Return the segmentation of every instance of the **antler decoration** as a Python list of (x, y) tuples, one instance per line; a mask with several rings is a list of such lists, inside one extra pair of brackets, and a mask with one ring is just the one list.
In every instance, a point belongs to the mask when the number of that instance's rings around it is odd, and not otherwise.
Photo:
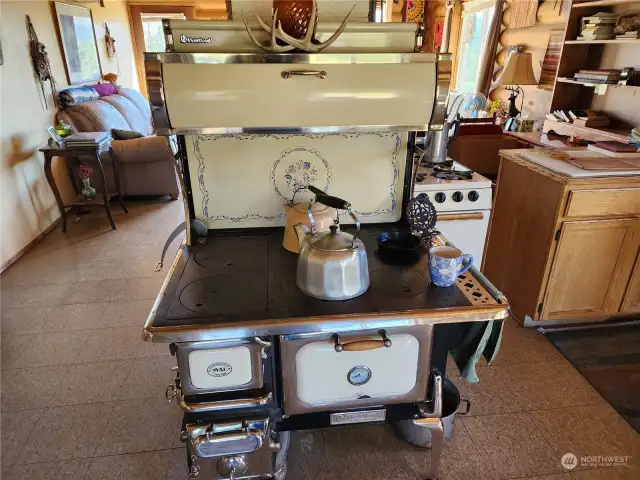
[[(269, 45), (264, 45), (259, 42), (251, 30), (243, 13), (241, 15), (250, 38), (254, 44), (263, 50), (268, 52), (279, 53), (289, 52), (295, 49), (305, 52), (312, 53), (316, 53), (321, 51), (334, 43), (347, 26), (347, 23), (355, 7), (355, 3), (343, 21), (340, 26), (332, 36), (324, 42), (320, 43), (316, 43), (315, 36), (317, 21), (317, 5), (315, 0), (313, 0), (312, 5), (311, 12), (305, 33), (303, 37), (299, 39), (286, 33), (282, 26), (282, 22), (277, 19), (279, 9), (275, 8), (270, 26), (261, 19), (259, 15), (255, 16), (261, 28), (267, 32), (271, 37)], [(285, 45), (278, 44), (276, 40), (284, 41)]]

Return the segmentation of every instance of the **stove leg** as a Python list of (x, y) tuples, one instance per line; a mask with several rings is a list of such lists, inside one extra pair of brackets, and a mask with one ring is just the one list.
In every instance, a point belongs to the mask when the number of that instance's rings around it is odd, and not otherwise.
[(188, 479), (194, 479), (198, 476), (200, 472), (200, 468), (197, 464), (197, 460), (196, 456), (191, 453), (190, 445), (188, 441), (186, 444), (187, 463), (188, 471)]

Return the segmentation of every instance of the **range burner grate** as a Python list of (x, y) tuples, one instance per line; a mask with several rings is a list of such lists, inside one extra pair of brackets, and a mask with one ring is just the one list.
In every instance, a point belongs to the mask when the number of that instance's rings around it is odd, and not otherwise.
[(454, 160), (450, 159), (443, 162), (430, 162), (432, 161), (421, 162), (420, 167), (431, 168), (451, 168), (453, 165), (453, 161)]
[(433, 173), (431, 175), (439, 179), (450, 180), (466, 180), (471, 179), (473, 175), (473, 171), (464, 171), (452, 169), (440, 168), (435, 168)]

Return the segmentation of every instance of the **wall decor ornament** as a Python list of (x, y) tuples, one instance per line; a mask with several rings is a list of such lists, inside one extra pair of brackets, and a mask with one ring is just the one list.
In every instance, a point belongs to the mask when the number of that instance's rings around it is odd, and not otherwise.
[(57, 89), (55, 80), (52, 74), (47, 52), (45, 46), (39, 41), (29, 15), (26, 15), (26, 20), (29, 39), (29, 48), (35, 74), (40, 84), (44, 102), (45, 104), (45, 108), (48, 108), (45, 91), (44, 90), (44, 82), (49, 82), (55, 105)]

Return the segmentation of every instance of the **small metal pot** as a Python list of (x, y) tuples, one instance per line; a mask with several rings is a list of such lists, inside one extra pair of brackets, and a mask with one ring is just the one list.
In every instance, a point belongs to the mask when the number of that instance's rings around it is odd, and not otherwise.
[(354, 220), (357, 230), (355, 235), (340, 231), (337, 225), (331, 225), (329, 232), (321, 233), (317, 231), (313, 217), (310, 212), (311, 225), (310, 229), (302, 223), (295, 225), (294, 229), (298, 237), (300, 252), (297, 267), (297, 286), (304, 293), (312, 297), (324, 300), (344, 300), (356, 297), (366, 292), (370, 284), (367, 256), (364, 243), (356, 237), (360, 230), (360, 222), (351, 209), (351, 204), (339, 198), (326, 195), (316, 195), (317, 202), (338, 209), (345, 209)]
[[(450, 379), (445, 377), (443, 382), (442, 397), (442, 415), (441, 419), (443, 426), (445, 440), (451, 440), (453, 434), (456, 415), (464, 415), (468, 413), (470, 409), (470, 401), (465, 399), (461, 399), (458, 389)], [(395, 422), (394, 427), (399, 436), (412, 445), (425, 448), (430, 448), (432, 439), (430, 430), (415, 424), (413, 420), (404, 420)], [(464, 410), (461, 410), (463, 402), (465, 406)]]

